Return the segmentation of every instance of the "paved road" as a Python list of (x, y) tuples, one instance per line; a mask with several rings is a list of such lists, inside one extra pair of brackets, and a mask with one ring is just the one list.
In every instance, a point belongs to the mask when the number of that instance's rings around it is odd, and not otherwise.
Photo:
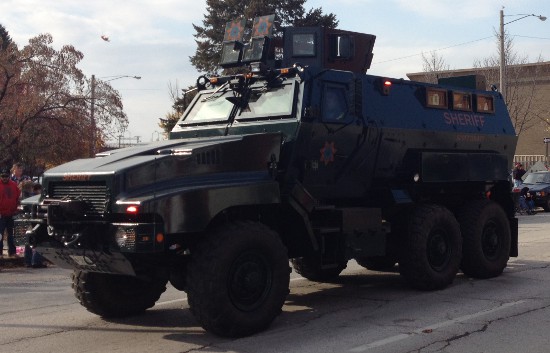
[(352, 261), (337, 283), (325, 284), (310, 282), (293, 274), (290, 293), (282, 315), (277, 318), (268, 331), (250, 337), (236, 340), (223, 339), (210, 334), (198, 327), (188, 308), (184, 293), (169, 287), (155, 307), (142, 316), (120, 320), (105, 321), (87, 311), (77, 303), (70, 286), (70, 272), (56, 267), (45, 269), (11, 268), (0, 271), (0, 352), (64, 353), (83, 352), (295, 352), (473, 352), (548, 352), (550, 325), (550, 270), (550, 214), (541, 213), (534, 216), (520, 216), (520, 257), (512, 260), (502, 276), (489, 280), (473, 280), (460, 275), (448, 289), (432, 292), (421, 292), (409, 289), (396, 273), (378, 273), (365, 270)]

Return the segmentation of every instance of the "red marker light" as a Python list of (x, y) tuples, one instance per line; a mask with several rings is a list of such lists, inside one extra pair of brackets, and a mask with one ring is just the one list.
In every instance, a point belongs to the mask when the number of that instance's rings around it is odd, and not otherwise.
[(381, 90), (383, 95), (389, 95), (392, 84), (391, 80), (385, 79), (382, 81), (382, 85)]
[(138, 207), (136, 206), (128, 206), (126, 210), (127, 213), (134, 214), (138, 212)]

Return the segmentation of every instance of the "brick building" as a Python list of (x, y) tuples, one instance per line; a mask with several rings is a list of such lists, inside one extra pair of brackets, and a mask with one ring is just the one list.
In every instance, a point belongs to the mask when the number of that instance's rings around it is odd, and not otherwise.
[[(509, 66), (506, 73), (508, 78), (507, 101), (511, 117), (519, 137), (516, 152), (516, 160), (526, 161), (528, 165), (540, 160), (549, 163), (548, 158), (550, 143), (545, 144), (544, 139), (550, 137), (550, 61), (543, 62)], [(492, 84), (499, 88), (499, 67), (477, 68), (432, 72), (407, 73), (409, 80), (436, 83), (437, 79), (469, 75), (480, 75), (478, 81), (478, 88), (490, 90)]]

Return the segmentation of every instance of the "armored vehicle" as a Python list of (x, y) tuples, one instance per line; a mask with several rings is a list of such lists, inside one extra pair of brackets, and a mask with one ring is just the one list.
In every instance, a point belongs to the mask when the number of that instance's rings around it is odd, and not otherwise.
[(508, 176), (516, 144), (516, 135), (500, 93), (468, 87), (428, 84), (365, 74), (371, 63), (375, 35), (323, 28), (285, 28), (283, 38), (271, 38), (272, 16), (256, 19), (250, 40), (243, 44), (244, 21), (228, 23), (220, 65), (232, 74), (197, 79), (197, 94), (172, 131), (169, 140), (99, 153), (95, 158), (76, 160), (49, 170), (43, 174), (43, 194), (31, 202), (32, 210), (18, 223), (28, 242), (53, 263), (74, 269), (73, 286), (77, 298), (86, 309), (103, 317), (119, 317), (141, 313), (154, 305), (169, 283), (186, 293), (191, 312), (205, 329), (222, 336), (240, 337), (266, 329), (281, 311), (289, 290), (290, 263), (300, 275), (315, 282), (335, 279), (352, 259), (371, 271), (397, 268), (405, 281), (418, 290), (439, 290), (451, 284), (458, 271), (475, 278), (489, 278), (501, 275), (510, 257), (518, 254), (518, 232)]

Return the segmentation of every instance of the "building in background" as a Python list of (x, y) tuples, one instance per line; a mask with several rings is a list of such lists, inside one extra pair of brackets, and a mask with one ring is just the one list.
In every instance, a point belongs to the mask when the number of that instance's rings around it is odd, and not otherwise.
[[(510, 113), (519, 138), (516, 150), (516, 160), (525, 162), (529, 165), (542, 160), (546, 165), (550, 164), (548, 158), (550, 143), (544, 143), (545, 139), (550, 138), (550, 62), (539, 62), (527, 64), (508, 66), (506, 72), (508, 78), (507, 101)], [(470, 75), (478, 75), (476, 79), (471, 79), (477, 84), (478, 88), (490, 90), (491, 86), (499, 87), (499, 67), (489, 67), (487, 68), (476, 68), (431, 72), (408, 73), (407, 77), (411, 80), (415, 81), (437, 83), (438, 79), (447, 79)]]

